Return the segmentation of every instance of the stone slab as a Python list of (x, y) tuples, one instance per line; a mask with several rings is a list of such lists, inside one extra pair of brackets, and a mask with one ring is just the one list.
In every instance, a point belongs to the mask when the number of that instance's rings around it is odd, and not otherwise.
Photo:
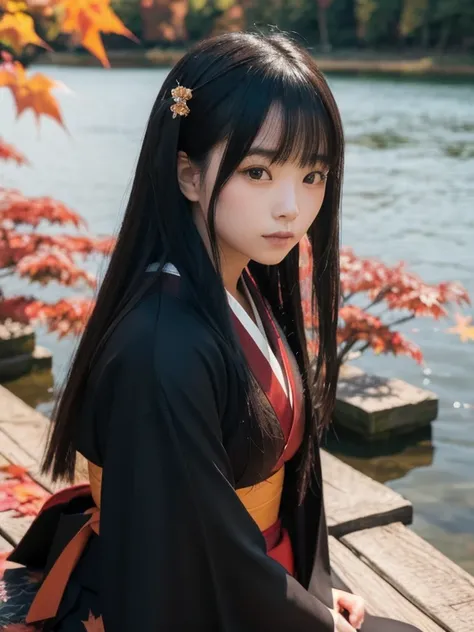
[(334, 419), (336, 423), (370, 440), (386, 438), (396, 434), (406, 433), (428, 425), (438, 416), (438, 399), (435, 393), (415, 386), (396, 378), (386, 378), (368, 374), (358, 367), (346, 364), (341, 372), (338, 386)]

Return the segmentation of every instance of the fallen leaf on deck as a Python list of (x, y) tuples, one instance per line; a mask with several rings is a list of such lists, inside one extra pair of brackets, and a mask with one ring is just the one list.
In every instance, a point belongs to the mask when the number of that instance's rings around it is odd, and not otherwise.
[(82, 621), (83, 624), (87, 632), (105, 632), (102, 619), (102, 616), (96, 617), (93, 615), (92, 611), (89, 611), (89, 617), (87, 621)]
[(51, 494), (43, 488), (29, 476), (26, 469), (20, 466), (12, 464), (0, 467), (0, 512), (5, 511), (16, 511), (15, 517), (29, 516), (33, 516), (37, 515), (44, 503), (50, 496)]

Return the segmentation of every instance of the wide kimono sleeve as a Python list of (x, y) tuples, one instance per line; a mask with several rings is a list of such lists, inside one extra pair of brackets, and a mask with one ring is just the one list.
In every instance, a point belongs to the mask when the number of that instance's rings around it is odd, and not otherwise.
[(130, 343), (106, 395), (109, 409), (104, 450), (100, 532), (101, 546), (101, 601), (105, 632), (334, 632), (334, 623), (329, 609), (286, 572), (283, 567), (266, 555), (264, 538), (234, 491), (231, 468), (222, 442), (221, 423), (226, 409), (229, 369), (219, 348), (202, 326), (194, 326), (191, 319), (173, 320), (165, 328), (161, 322), (152, 339)]

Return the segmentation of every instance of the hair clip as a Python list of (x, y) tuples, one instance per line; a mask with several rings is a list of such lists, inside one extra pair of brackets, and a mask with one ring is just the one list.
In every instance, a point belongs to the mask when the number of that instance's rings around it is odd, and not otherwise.
[(192, 90), (178, 84), (179, 85), (171, 90), (171, 94), (175, 103), (169, 107), (173, 114), (173, 118), (176, 118), (177, 115), (182, 116), (186, 116), (189, 114), (190, 110), (186, 102), (192, 98)]

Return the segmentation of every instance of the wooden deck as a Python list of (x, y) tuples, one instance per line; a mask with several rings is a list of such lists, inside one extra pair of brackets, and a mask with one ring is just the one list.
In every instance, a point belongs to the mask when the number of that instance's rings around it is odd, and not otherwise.
[[(368, 612), (411, 623), (424, 632), (471, 632), (474, 628), (474, 578), (405, 526), (411, 522), (413, 513), (411, 504), (391, 489), (370, 479), (323, 450), (323, 472), (331, 551), (332, 569), (355, 593), (365, 597)], [(0, 386), (0, 465), (11, 463), (26, 467), (32, 477), (47, 491), (54, 491), (54, 487), (48, 479), (39, 475), (38, 469), (48, 425), (47, 419)], [(0, 514), (0, 553), (7, 550), (20, 539), (33, 518), (16, 518), (13, 511), (5, 511)], [(77, 481), (84, 480), (79, 470)]]

